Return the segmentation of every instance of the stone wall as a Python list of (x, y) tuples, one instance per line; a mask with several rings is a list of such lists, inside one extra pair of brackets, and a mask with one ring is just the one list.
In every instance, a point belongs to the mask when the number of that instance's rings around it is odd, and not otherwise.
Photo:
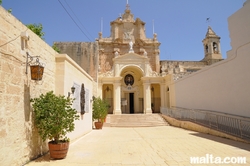
[[(56, 94), (67, 95), (70, 90), (71, 86), (75, 83), (79, 84), (84, 83), (89, 93), (89, 108), (88, 112), (81, 116), (80, 120), (75, 122), (76, 127), (74, 132), (68, 134), (72, 141), (92, 130), (92, 109), (90, 100), (96, 88), (92, 88), (96, 84), (90, 75), (89, 75), (78, 65), (70, 58), (66, 55), (58, 55), (58, 53), (24, 25), (12, 15), (0, 6), (0, 90), (0, 165), (7, 166), (19, 166), (47, 152), (48, 152), (47, 143), (42, 141), (34, 125), (30, 99), (37, 97), (41, 94), (53, 90)], [(31, 80), (30, 72), (30, 68), (28, 65), (28, 74), (26, 74), (26, 59), (27, 53), (32, 56), (39, 56), (40, 62), (42, 62), (45, 66), (43, 77), (41, 81), (35, 81)]]
[(187, 75), (192, 74), (192, 73), (197, 71), (209, 65), (204, 61), (171, 61), (163, 60), (165, 61), (160, 61), (162, 75), (171, 74), (173, 75), (173, 78), (175, 81)]
[[(32, 113), (30, 106), (30, 98), (38, 97), (42, 93), (51, 90), (55, 90), (55, 51), (35, 34), (12, 15), (0, 6), (0, 86), (0, 153), (0, 159), (1, 165), (7, 166), (12, 165), (21, 165), (29, 160), (42, 154), (47, 151), (47, 145), (43, 144), (33, 124)], [(44, 73), (42, 81), (31, 81), (29, 67), (28, 68), (28, 74), (25, 74), (26, 68), (26, 51), (32, 56), (40, 56), (39, 58), (45, 65)], [(26, 42), (27, 46), (23, 46), (21, 33), (26, 32), (26, 34), (29, 38)]]
[(96, 81), (97, 76), (98, 62), (98, 55), (99, 51), (98, 44), (95, 42), (55, 42), (54, 44), (57, 46), (62, 54), (66, 54), (69, 56), (79, 65)]

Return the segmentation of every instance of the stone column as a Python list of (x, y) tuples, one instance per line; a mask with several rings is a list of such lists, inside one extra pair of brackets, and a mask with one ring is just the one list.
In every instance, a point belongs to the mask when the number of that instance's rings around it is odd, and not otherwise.
[(114, 64), (115, 68), (114, 73), (115, 71), (115, 77), (118, 77), (120, 73), (119, 68), (119, 64)]
[(121, 114), (121, 84), (120, 82), (116, 82), (113, 84), (114, 88), (114, 96), (113, 94), (114, 98), (113, 96), (114, 107), (113, 114)]
[(151, 96), (150, 83), (146, 82), (143, 83), (144, 95), (143, 93), (144, 97), (144, 114), (152, 114), (151, 103)]

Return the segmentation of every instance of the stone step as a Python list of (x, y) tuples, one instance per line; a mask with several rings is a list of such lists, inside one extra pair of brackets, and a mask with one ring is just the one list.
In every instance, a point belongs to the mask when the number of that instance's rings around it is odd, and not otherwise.
[(161, 126), (165, 126), (169, 125), (161, 115), (162, 114), (129, 114), (115, 115), (109, 114), (106, 119), (105, 126), (116, 127), (146, 127)]

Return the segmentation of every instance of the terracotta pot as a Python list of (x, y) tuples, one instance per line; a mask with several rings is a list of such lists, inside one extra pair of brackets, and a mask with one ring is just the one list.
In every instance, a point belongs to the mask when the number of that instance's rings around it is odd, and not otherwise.
[(102, 129), (103, 126), (103, 122), (97, 122), (93, 123), (95, 124), (95, 129)]
[(50, 157), (54, 159), (62, 159), (66, 157), (68, 150), (69, 146), (69, 142), (63, 142), (56, 144), (52, 142), (49, 142), (48, 144), (50, 153)]

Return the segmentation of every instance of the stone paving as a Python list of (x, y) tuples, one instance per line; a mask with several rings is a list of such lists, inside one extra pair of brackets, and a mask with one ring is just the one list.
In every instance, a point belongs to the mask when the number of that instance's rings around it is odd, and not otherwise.
[[(71, 144), (67, 157), (62, 160), (50, 160), (49, 154), (27, 164), (27, 166), (190, 166), (190, 157), (204, 157), (207, 155), (213, 155), (213, 157), (246, 157), (247, 164), (216, 164), (219, 165), (233, 166), (238, 165), (250, 165), (250, 145), (214, 136), (187, 130), (170, 126), (160, 126), (156, 127), (141, 127), (133, 128), (105, 127), (101, 130), (94, 130)], [(208, 166), (215, 165), (210, 162), (205, 164), (192, 164), (195, 165)]]

